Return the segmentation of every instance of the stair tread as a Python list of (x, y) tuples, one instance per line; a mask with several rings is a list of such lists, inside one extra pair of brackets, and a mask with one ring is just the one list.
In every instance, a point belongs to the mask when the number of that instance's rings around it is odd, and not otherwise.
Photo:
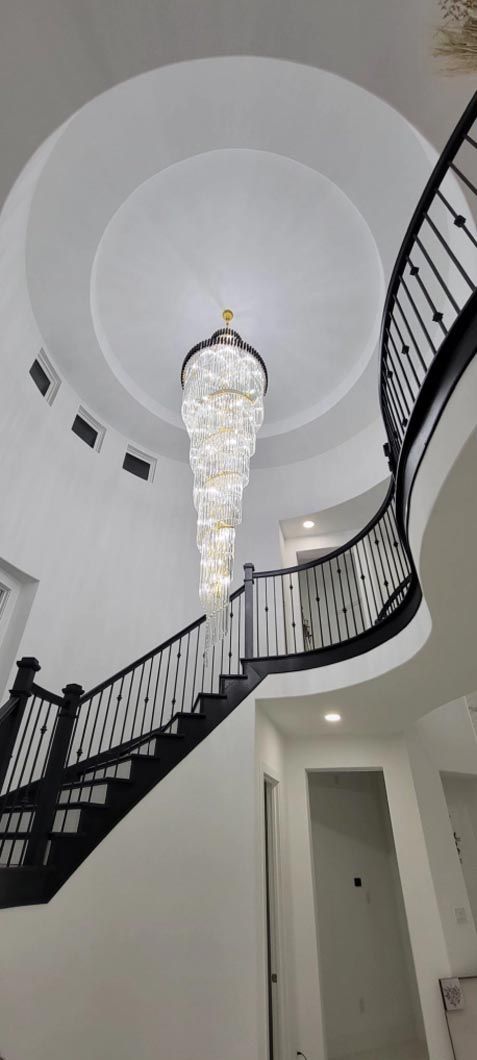
[(72, 809), (87, 809), (92, 808), (96, 810), (106, 810), (111, 811), (112, 807), (108, 804), (104, 803), (98, 803), (82, 800), (83, 801), (78, 801), (63, 803), (57, 803), (56, 808), (57, 811), (64, 811)]
[(128, 778), (118, 777), (105, 777), (101, 778), (90, 778), (77, 780), (65, 783), (60, 790), (63, 791), (69, 791), (73, 788), (81, 788), (89, 786), (110, 784), (124, 786), (131, 786), (134, 782)]
[(36, 809), (36, 803), (16, 803), (16, 804), (5, 806), (3, 809), (0, 805), (0, 816), (13, 813), (24, 812), (30, 812)]
[[(227, 695), (224, 693), (215, 693), (203, 691), (198, 693), (197, 700), (201, 698), (205, 698), (217, 700), (227, 700)], [(190, 713), (196, 713), (195, 711)]]

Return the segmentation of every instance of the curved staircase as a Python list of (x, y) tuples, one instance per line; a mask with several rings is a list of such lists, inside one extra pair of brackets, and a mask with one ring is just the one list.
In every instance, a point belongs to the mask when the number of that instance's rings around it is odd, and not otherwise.
[(251, 564), (245, 565), (243, 586), (230, 597), (227, 638), (207, 656), (203, 617), (87, 693), (78, 685), (67, 685), (60, 696), (41, 687), (35, 679), (40, 668), (36, 659), (22, 658), (9, 700), (0, 710), (0, 907), (47, 902), (116, 824), (256, 688), (267, 674), (329, 665), (368, 651), (397, 634), (415, 616), (422, 593), (407, 542), (409, 502), (419, 466), (444, 406), (477, 348), (477, 238), (471, 198), (477, 195), (475, 179), (477, 140), (472, 133), (477, 117), (477, 93), (456, 127), (422, 195), (401, 248), (387, 294), (381, 336), (380, 399), (388, 441), (385, 448), (393, 478), (387, 498), (369, 524), (345, 546), (312, 563), (275, 571), (256, 572)]

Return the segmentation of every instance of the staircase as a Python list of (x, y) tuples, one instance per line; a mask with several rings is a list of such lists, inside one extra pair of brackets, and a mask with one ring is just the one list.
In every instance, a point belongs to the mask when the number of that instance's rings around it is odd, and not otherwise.
[[(249, 674), (222, 676), (220, 693), (199, 693), (192, 713), (174, 714), (169, 729), (150, 732), (147, 737), (122, 746), (119, 751), (93, 756), (79, 766), (71, 766), (63, 771), (61, 785), (55, 794), (54, 812), (42, 833), (35, 829), (35, 816), (41, 808), (41, 789), (44, 778), (14, 791), (9, 799), (3, 798), (0, 822), (0, 844), (2, 848), (2, 866), (0, 870), (0, 906), (6, 906), (48, 901), (105, 836), (136, 804), (210, 733), (259, 682), (250, 667)], [(19, 664), (24, 676), (29, 668)]]
[(270, 674), (329, 665), (372, 649), (400, 632), (416, 613), (422, 594), (407, 542), (409, 500), (422, 456), (452, 391), (477, 349), (477, 229), (454, 177), (466, 193), (477, 197), (477, 184), (469, 175), (477, 146), (473, 127), (477, 119), (477, 93), (456, 127), (424, 191), (407, 232), (393, 272), (384, 310), (381, 338), (380, 401), (388, 440), (384, 448), (393, 478), (386, 500), (368, 525), (346, 545), (316, 561), (282, 570), (258, 572), (246, 563), (243, 586), (229, 598), (227, 638), (206, 654), (204, 617), (86, 693), (79, 684), (67, 684), (61, 696), (40, 686), (36, 679), (40, 667), (36, 658), (22, 658), (8, 702), (0, 709), (0, 907), (47, 902), (120, 820), (203, 740)]

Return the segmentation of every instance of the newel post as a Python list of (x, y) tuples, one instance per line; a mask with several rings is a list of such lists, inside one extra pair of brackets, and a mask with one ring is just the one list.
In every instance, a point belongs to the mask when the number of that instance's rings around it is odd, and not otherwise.
[(4, 783), (27, 702), (32, 693), (32, 688), (36, 674), (41, 668), (37, 659), (33, 657), (24, 657), (17, 662), (18, 671), (13, 686), (10, 691), (11, 699), (0, 712), (0, 792)]
[(58, 710), (50, 752), (43, 778), (38, 787), (38, 800), (32, 828), (25, 856), (24, 865), (42, 866), (50, 832), (54, 822), (59, 792), (62, 785), (64, 771), (74, 725), (83, 691), (82, 685), (72, 683), (63, 688), (63, 700)]
[(254, 630), (253, 591), (253, 585), (254, 565), (247, 562), (244, 566), (244, 651), (246, 659), (253, 658)]

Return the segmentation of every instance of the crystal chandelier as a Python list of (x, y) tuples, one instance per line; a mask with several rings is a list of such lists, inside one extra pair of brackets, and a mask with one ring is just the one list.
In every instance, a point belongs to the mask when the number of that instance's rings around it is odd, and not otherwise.
[(182, 366), (181, 379), (183, 391), (182, 415), (190, 440), (190, 463), (194, 477), (194, 504), (198, 514), (197, 529), (197, 543), (201, 555), (200, 572), (200, 599), (207, 618), (206, 645), (213, 645), (226, 635), (228, 618), (228, 599), (232, 577), (236, 526), (241, 522), (243, 489), (248, 484), (250, 459), (255, 450), (256, 434), (263, 421), (263, 399), (268, 383), (266, 368), (259, 354), (229, 327), (234, 314), (226, 309), (223, 314), (225, 326), (191, 349)]

